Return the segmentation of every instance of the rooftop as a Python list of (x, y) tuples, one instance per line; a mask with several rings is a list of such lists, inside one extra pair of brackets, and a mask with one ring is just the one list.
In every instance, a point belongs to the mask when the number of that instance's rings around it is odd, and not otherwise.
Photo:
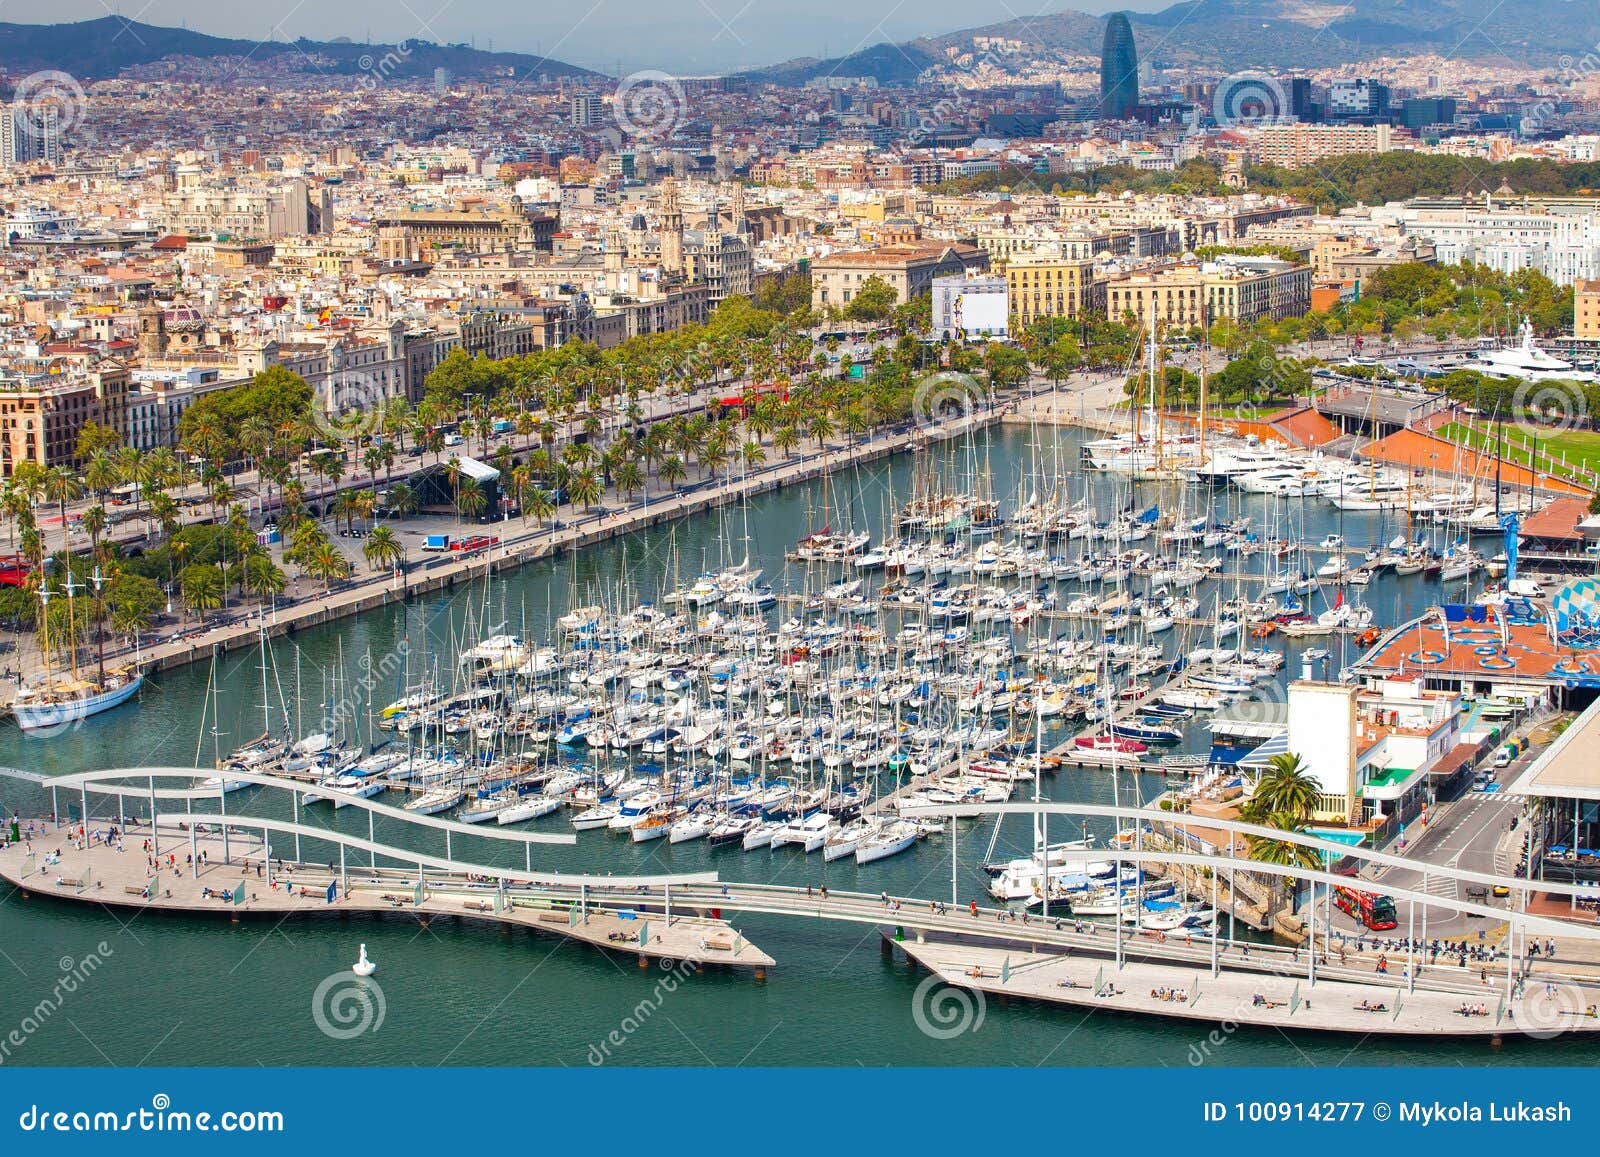
[(1499, 621), (1491, 615), (1483, 624), (1452, 624), (1448, 643), (1437, 619), (1419, 620), (1396, 632), (1358, 662), (1358, 667), (1369, 672), (1400, 671), (1410, 676), (1449, 677), (1472, 681), (1491, 680), (1565, 687), (1600, 687), (1600, 652), (1592, 655), (1553, 643), (1546, 624), (1509, 623), (1504, 627), (1509, 645), (1502, 653)]
[(1597, 700), (1564, 730), (1506, 789), (1511, 793), (1526, 796), (1600, 800), (1600, 761), (1594, 757), (1600, 747), (1600, 700)]

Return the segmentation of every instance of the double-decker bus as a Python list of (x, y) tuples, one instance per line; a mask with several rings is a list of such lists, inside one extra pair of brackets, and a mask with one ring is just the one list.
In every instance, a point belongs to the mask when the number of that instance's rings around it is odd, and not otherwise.
[(748, 386), (742, 393), (729, 395), (717, 399), (717, 403), (723, 410), (736, 410), (743, 416), (764, 397), (771, 397), (780, 402), (788, 402), (788, 390), (786, 384), (779, 382)]
[(1358, 920), (1367, 928), (1374, 931), (1386, 931), (1397, 927), (1396, 910), (1392, 898), (1341, 886), (1334, 889), (1334, 903), (1343, 912)]

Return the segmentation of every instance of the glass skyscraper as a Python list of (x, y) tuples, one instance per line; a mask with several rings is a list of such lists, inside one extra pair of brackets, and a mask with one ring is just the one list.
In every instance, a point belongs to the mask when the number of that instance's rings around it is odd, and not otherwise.
[(1100, 116), (1111, 118), (1127, 117), (1139, 102), (1137, 56), (1132, 29), (1127, 16), (1121, 13), (1114, 13), (1108, 18), (1102, 47)]

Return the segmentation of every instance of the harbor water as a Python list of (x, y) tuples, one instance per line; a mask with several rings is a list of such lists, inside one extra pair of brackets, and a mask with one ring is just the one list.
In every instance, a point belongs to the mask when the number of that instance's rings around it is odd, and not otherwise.
[[(989, 1000), (978, 1026), (951, 1036), (927, 1031), (931, 995), (903, 956), (883, 953), (876, 928), (752, 915), (735, 917), (738, 929), (779, 963), (763, 980), (717, 968), (684, 975), (552, 937), (470, 921), (329, 916), (317, 920), (201, 919), (27, 899), (13, 891), (0, 906), (0, 1034), (30, 1020), (6, 1063), (59, 1065), (282, 1064), (498, 1065), (1115, 1064), (1486, 1064), (1492, 1055), (1480, 1044), (1363, 1042), (1244, 1029), (1214, 1032), (1183, 1024)], [(1443, 546), (1444, 527), (1408, 526), (1393, 513), (1342, 513), (1320, 498), (1277, 499), (1173, 483), (1134, 483), (1080, 470), (1077, 433), (1005, 427), (940, 451), (931, 463), (900, 457), (462, 587), (270, 644), (268, 710), (303, 733), (319, 729), (331, 703), (345, 702), (351, 738), (367, 741), (370, 714), (429, 672), (454, 675), (458, 650), (499, 631), (552, 642), (554, 620), (576, 605), (622, 606), (692, 582), (699, 572), (751, 560), (779, 592), (814, 590), (839, 575), (784, 562), (784, 553), (808, 530), (848, 524), (882, 541), (895, 513), (930, 469), (951, 485), (989, 491), (1008, 508), (1063, 479), (1073, 500), (1088, 495), (1104, 517), (1153, 505), (1218, 522), (1248, 516), (1258, 533), (1317, 543), (1334, 533), (1355, 547), (1428, 532)], [(0, 764), (48, 776), (113, 766), (201, 767), (263, 731), (261, 656), (251, 649), (147, 679), (140, 701), (44, 739), (0, 728)], [(863, 866), (788, 849), (711, 850), (704, 841), (636, 843), (601, 829), (539, 852), (535, 870), (627, 874), (716, 871), (724, 878), (951, 900), (948, 831), (895, 858)], [(346, 1040), (322, 1030), (312, 999), (323, 979), (350, 967), (360, 943), (380, 966), (382, 1026)], [(984, 859), (1028, 855), (1034, 839), (1029, 821), (1015, 816), (996, 832), (994, 820), (960, 821), (957, 902), (982, 896)], [(1168, 782), (1159, 773), (1063, 768), (1040, 784), (1045, 798), (1103, 803), (1152, 799)], [(1462, 591), (1421, 576), (1387, 575), (1360, 592), (1381, 625), (1393, 624)], [(1510, 1036), (1493, 1063), (1592, 1064), (1600, 1055), (1581, 1039), (1536, 1041)], [(1269, 639), (1287, 658), (1279, 681), (1299, 675), (1304, 647), (1331, 652), (1319, 676), (1333, 677), (1360, 653), (1353, 638)], [(50, 792), (0, 779), (0, 807), (28, 816), (49, 811)], [(34, 1012), (41, 996), (91, 953), (100, 965), (45, 1017)], [(361, 809), (322, 809), (312, 821), (366, 834)], [(1018, 635), (1093, 634), (1093, 625), (1039, 618)], [(1237, 592), (1231, 578), (1201, 585), (1202, 611)], [(1210, 643), (1182, 626), (1164, 636), (1173, 653)], [(505, 854), (478, 840), (456, 854), (501, 864)], [(1191, 721), (1183, 750), (1206, 750), (1204, 718)], [(533, 830), (571, 832), (565, 812), (534, 822)], [(377, 821), (377, 839), (403, 840), (399, 823)], [(1270, 565), (1261, 554), (1227, 569)], [(1051, 827), (1051, 841), (1083, 834)], [(1048, 730), (1047, 746), (1071, 733)]]

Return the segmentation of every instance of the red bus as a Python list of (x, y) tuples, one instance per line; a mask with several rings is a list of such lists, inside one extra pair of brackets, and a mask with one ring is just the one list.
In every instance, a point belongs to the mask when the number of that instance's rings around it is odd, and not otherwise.
[(745, 410), (754, 406), (763, 396), (771, 396), (782, 402), (788, 402), (787, 386), (782, 383), (769, 383), (747, 388), (742, 394), (725, 396), (718, 399), (718, 404), (725, 409)]
[(1386, 931), (1397, 927), (1396, 910), (1392, 898), (1338, 886), (1334, 891), (1334, 903), (1343, 912), (1357, 919), (1367, 928), (1374, 931)]

